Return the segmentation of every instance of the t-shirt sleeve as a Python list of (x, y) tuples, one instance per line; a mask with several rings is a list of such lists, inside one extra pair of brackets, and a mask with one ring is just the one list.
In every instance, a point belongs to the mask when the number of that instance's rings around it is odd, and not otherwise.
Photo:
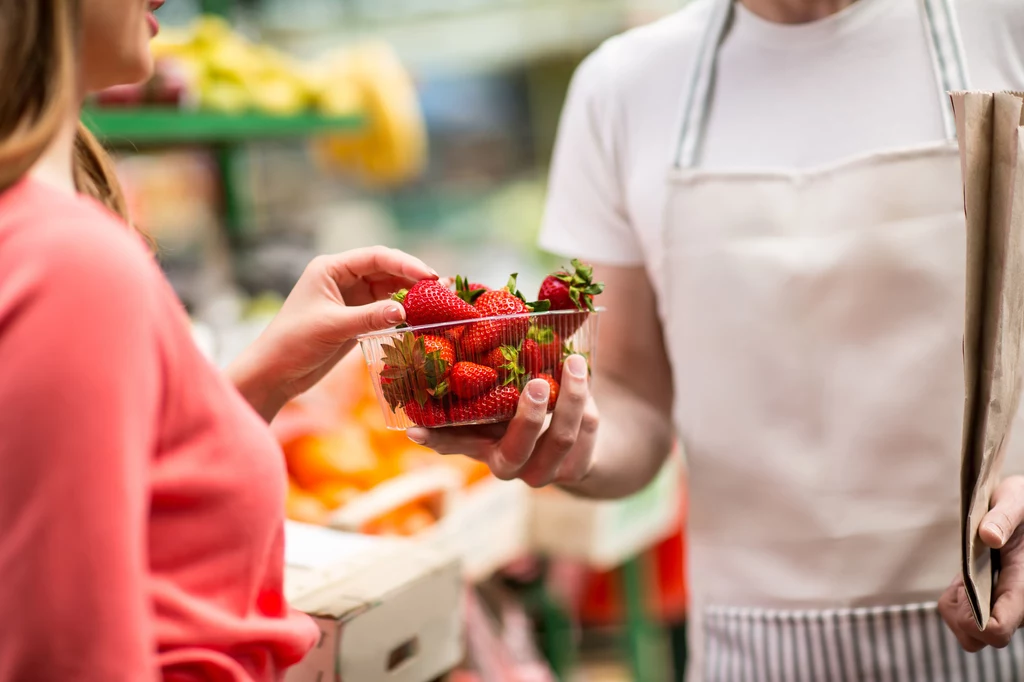
[(574, 75), (562, 113), (551, 167), (547, 199), (540, 237), (541, 248), (561, 255), (579, 257), (592, 262), (614, 265), (637, 265), (643, 262), (642, 250), (627, 214), (621, 178), (620, 148), (616, 143), (615, 98), (611, 56), (612, 43), (608, 43), (584, 60)]
[(124, 238), (97, 243), (87, 229), (74, 241), (41, 239), (25, 249), (7, 242), (0, 264), (5, 280), (0, 287), (0, 515), (0, 680), (74, 680), (78, 682), (132, 682), (156, 679), (153, 618), (148, 592), (147, 538), (148, 474), (156, 443), (162, 381), (161, 360), (145, 276), (145, 254), (129, 249)]

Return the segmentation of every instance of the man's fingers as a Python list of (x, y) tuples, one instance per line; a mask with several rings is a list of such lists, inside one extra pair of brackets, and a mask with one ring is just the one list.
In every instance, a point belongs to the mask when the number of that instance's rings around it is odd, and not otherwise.
[(985, 641), (994, 646), (1001, 648), (1008, 645), (1015, 633), (1024, 626), (1024, 556), (1019, 557), (1010, 557), (1000, 572), (995, 591), (995, 598), (989, 623), (984, 631)]
[[(961, 648), (970, 653), (975, 653), (985, 648), (985, 644), (972, 635), (978, 631), (973, 622), (973, 617), (970, 612), (962, 577), (959, 577), (948, 587), (939, 600), (938, 607), (940, 615), (948, 628), (955, 636)], [(972, 620), (968, 623), (965, 619), (965, 615)]]
[(566, 360), (558, 400), (549, 428), (540, 438), (535, 452), (520, 474), (521, 479), (532, 487), (542, 487), (551, 483), (556, 477), (563, 461), (576, 446), (584, 413), (589, 396), (588, 371), (585, 359), (576, 354)]
[(556, 475), (554, 483), (565, 484), (573, 484), (581, 482), (590, 472), (593, 462), (593, 455), (597, 434), (599, 419), (597, 408), (593, 398), (590, 398), (581, 421), (576, 445), (562, 463)]
[(509, 424), (507, 432), (498, 445), (490, 465), (493, 474), (500, 479), (509, 480), (516, 477), (529, 459), (544, 428), (550, 391), (550, 387), (545, 380), (533, 380), (528, 383), (520, 398), (517, 414)]
[(413, 442), (445, 455), (464, 455), (488, 463), (491, 456), (507, 427), (503, 423), (494, 425), (440, 428), (430, 429), (418, 427), (408, 429), (406, 435)]
[(991, 510), (983, 517), (980, 532), (982, 539), (990, 548), (1001, 549), (1024, 521), (1024, 477), (1016, 476), (1008, 478), (1002, 482), (993, 494)]

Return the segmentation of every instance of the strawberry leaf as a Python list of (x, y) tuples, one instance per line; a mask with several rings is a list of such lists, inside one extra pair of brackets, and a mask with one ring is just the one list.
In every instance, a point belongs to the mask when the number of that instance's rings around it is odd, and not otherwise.
[(573, 259), (571, 263), (575, 271), (577, 277), (588, 281), (592, 280), (593, 274), (593, 267), (582, 263), (579, 259)]
[(486, 293), (486, 289), (470, 289), (468, 280), (460, 275), (456, 276), (456, 292), (457, 296), (468, 304), (473, 305), (482, 294)]
[(508, 361), (499, 368), (504, 371), (506, 375), (503, 385), (515, 385), (520, 391), (525, 384), (523, 378), (525, 373), (522, 364), (520, 351), (516, 347), (507, 345), (500, 348), (502, 356)]
[(403, 406), (409, 394), (408, 387), (402, 382), (397, 381), (390, 383), (382, 383), (381, 388), (382, 394), (392, 411), (396, 412), (398, 408)]
[(544, 327), (532, 326), (528, 332), (528, 338), (535, 341), (539, 344), (544, 345), (549, 344), (554, 342), (555, 338), (554, 330), (550, 327)]
[[(439, 351), (435, 351), (430, 353), (425, 353), (424, 365), (424, 373), (429, 386), (437, 386), (448, 371), (448, 362), (443, 359)], [(421, 338), (420, 345), (425, 350), (424, 345)]]
[(450, 391), (450, 385), (448, 381), (442, 381), (437, 387), (430, 392), (431, 396), (436, 399), (440, 399), (446, 396)]

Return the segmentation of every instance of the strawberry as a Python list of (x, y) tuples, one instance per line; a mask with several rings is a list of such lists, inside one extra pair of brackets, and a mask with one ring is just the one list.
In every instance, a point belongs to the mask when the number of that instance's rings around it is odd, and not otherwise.
[(442, 361), (449, 367), (455, 364), (455, 348), (453, 342), (448, 338), (441, 336), (426, 335), (421, 337), (424, 345), (424, 350), (428, 355), (436, 352)]
[(470, 362), (460, 362), (452, 369), (449, 381), (452, 393), (459, 398), (466, 400), (478, 397), (497, 385), (499, 378), (498, 371), (493, 368)]
[(442, 397), (448, 390), (447, 378), (455, 359), (454, 345), (446, 338), (433, 336), (416, 336), (409, 331), (393, 340), (391, 344), (382, 346), (385, 363), (380, 375), (382, 394), (393, 410), (414, 401), (422, 404), (430, 397)]
[(516, 275), (512, 275), (505, 288), (487, 292), (481, 295), (476, 303), (476, 310), (484, 317), (502, 317), (519, 316), (508, 320), (486, 320), (468, 325), (460, 345), (466, 354), (481, 356), (501, 345), (519, 346), (526, 335), (529, 328), (530, 321), (527, 315), (532, 312), (541, 312), (548, 309), (549, 304), (545, 302), (527, 304), (521, 293), (516, 288)]
[(548, 407), (549, 411), (554, 409), (558, 398), (560, 387), (560, 382), (555, 379), (556, 378), (549, 374), (540, 373), (533, 378), (546, 380), (550, 387), (550, 394)]
[(523, 360), (522, 365), (525, 372), (535, 374), (552, 370), (559, 364), (562, 354), (562, 345), (560, 337), (553, 329), (545, 327), (531, 327), (528, 333), (528, 338), (523, 344), (520, 354)]
[(563, 269), (547, 277), (542, 284), (537, 299), (549, 302), (551, 310), (558, 311), (572, 310), (581, 311), (581, 315), (556, 315), (547, 321), (548, 327), (556, 323), (565, 336), (572, 336), (586, 321), (587, 314), (595, 310), (593, 299), (604, 291), (604, 283), (593, 283), (593, 268), (575, 259), (572, 261), (573, 273)]
[(464, 321), (481, 317), (481, 313), (468, 303), (461, 299), (453, 292), (435, 280), (422, 280), (409, 289), (400, 291), (393, 296), (394, 300), (401, 302), (405, 308), (408, 325), (416, 326)]
[(604, 287), (603, 283), (593, 283), (593, 266), (586, 265), (575, 259), (571, 262), (574, 270), (571, 274), (565, 270), (559, 271), (547, 277), (542, 284), (537, 299), (549, 301), (551, 310), (565, 310), (594, 311), (593, 298), (603, 292)]
[(476, 423), (505, 421), (509, 420), (515, 415), (520, 396), (519, 389), (514, 386), (508, 385), (495, 388), (483, 395), (472, 400), (455, 402), (451, 408), (452, 421), (456, 423)]
[(422, 404), (414, 401), (407, 404), (404, 408), (406, 415), (412, 422), (418, 426), (429, 428), (435, 428), (447, 425), (450, 421), (443, 406), (438, 402), (433, 400), (429, 400)]
[(519, 361), (519, 352), (515, 347), (509, 346), (502, 346), (489, 351), (478, 363), (496, 370), (500, 378), (505, 381), (512, 377), (518, 378), (522, 373)]
[(545, 370), (544, 361), (540, 346), (534, 339), (526, 339), (523, 344), (519, 355), (522, 361), (522, 367), (525, 373), (536, 374)]
[(460, 275), (455, 279), (456, 295), (465, 302), (471, 304), (475, 304), (478, 298), (485, 293), (492, 290), (485, 285), (474, 283), (470, 283)]

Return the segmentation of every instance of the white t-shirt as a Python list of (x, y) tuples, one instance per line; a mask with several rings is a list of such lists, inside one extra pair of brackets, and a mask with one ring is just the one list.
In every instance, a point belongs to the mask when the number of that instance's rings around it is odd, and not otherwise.
[[(940, 140), (943, 134), (939, 95), (919, 0), (859, 0), (841, 13), (809, 25), (780, 25), (767, 22), (738, 4), (732, 25), (720, 49), (713, 96), (700, 163), (702, 168), (735, 170), (811, 168), (860, 154)], [(696, 0), (675, 14), (607, 41), (577, 69), (563, 113), (552, 168), (540, 246), (556, 253), (610, 265), (652, 264), (658, 255), (668, 171), (678, 131), (680, 103), (712, 8), (712, 0)], [(956, 8), (965, 45), (971, 89), (1024, 91), (1024, 0), (956, 0)]]

